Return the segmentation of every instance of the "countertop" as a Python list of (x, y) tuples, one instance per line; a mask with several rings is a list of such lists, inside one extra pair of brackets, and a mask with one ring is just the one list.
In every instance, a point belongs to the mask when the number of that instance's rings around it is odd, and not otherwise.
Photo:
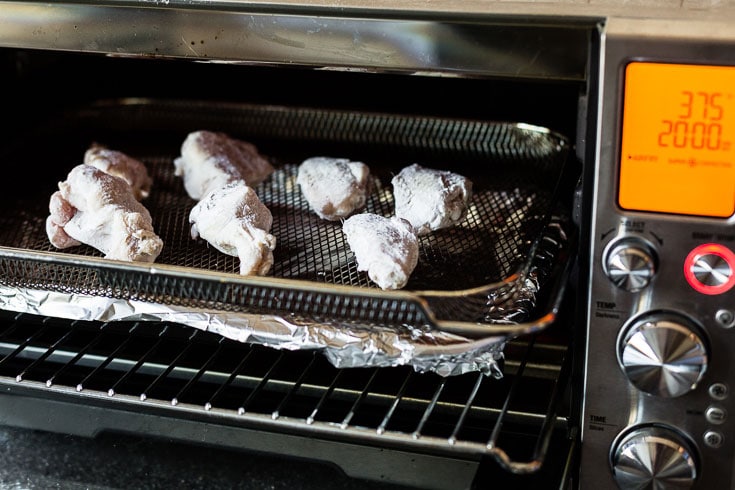
[(276, 490), (281, 489), (406, 490), (400, 486), (350, 478), (331, 465), (261, 454), (224, 450), (127, 435), (104, 435), (93, 439), (47, 432), (0, 426), (0, 489), (45, 489), (96, 490), (139, 489), (143, 490), (164, 489), (235, 489)]

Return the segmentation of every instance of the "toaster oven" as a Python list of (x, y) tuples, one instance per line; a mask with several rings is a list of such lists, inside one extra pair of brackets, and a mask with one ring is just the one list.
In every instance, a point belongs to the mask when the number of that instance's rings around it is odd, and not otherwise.
[[(3, 185), (0, 227), (0, 421), (3, 425), (76, 435), (131, 434), (253, 454), (262, 453), (334, 464), (356, 482), (373, 480), (420, 488), (669, 488), (732, 487), (733, 445), (728, 350), (731, 346), (735, 186), (733, 151), (735, 64), (730, 5), (704, 2), (488, 2), (378, 3), (346, 2), (172, 2), (0, 2), (0, 68), (4, 77), (1, 160), (14, 171)], [(393, 214), (392, 176), (412, 162), (463, 174), (473, 181), (473, 203), (462, 225), (421, 239), (419, 264), (404, 289), (381, 291), (358, 269), (337, 223), (325, 223), (313, 217), (294, 183), (299, 162), (321, 154), (368, 162), (374, 182), (367, 210), (386, 216)], [(185, 135), (200, 129), (224, 132), (255, 144), (276, 169), (255, 191), (273, 213), (274, 264), (265, 276), (240, 276), (237, 260), (190, 236), (188, 216), (192, 204), (173, 168)], [(51, 195), (94, 142), (128, 153), (145, 163), (155, 183), (145, 203), (165, 246), (154, 264), (113, 261), (86, 244), (60, 251), (50, 244), (45, 227)]]

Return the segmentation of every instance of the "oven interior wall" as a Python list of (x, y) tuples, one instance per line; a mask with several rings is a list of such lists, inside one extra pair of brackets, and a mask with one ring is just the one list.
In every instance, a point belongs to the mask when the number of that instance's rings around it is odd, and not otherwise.
[(5, 86), (3, 106), (10, 108), (2, 122), (5, 130), (17, 128), (20, 121), (33, 122), (39, 114), (102, 98), (143, 97), (229, 101), (405, 114), (444, 116), (535, 124), (562, 133), (573, 141), (576, 129), (578, 97), (584, 88), (581, 82), (531, 79), (499, 79), (420, 75), (319, 70), (306, 67), (223, 64), (195, 62), (177, 59), (145, 58), (121, 58), (91, 54), (0, 49), (0, 58)]

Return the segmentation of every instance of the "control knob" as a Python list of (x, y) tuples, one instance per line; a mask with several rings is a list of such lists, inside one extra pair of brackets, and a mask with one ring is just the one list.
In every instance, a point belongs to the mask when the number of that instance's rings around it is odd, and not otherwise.
[(691, 287), (700, 293), (710, 295), (719, 295), (727, 292), (735, 286), (735, 254), (728, 248), (720, 244), (712, 243), (707, 243), (694, 248), (685, 259), (684, 268), (684, 276)]
[(680, 396), (694, 389), (706, 371), (708, 364), (708, 350), (699, 328), (691, 319), (675, 313), (651, 312), (638, 317), (629, 328), (624, 330), (619, 342), (619, 362), (625, 374), (631, 383), (644, 392), (664, 397), (675, 397)]
[(698, 475), (697, 463), (691, 446), (686, 439), (672, 429), (654, 426), (644, 426), (632, 430), (614, 444), (611, 453), (611, 464), (614, 477), (620, 489), (663, 488), (687, 489), (692, 486)]
[(656, 273), (656, 257), (652, 247), (642, 240), (626, 238), (617, 242), (613, 242), (605, 255), (604, 270), (609, 279), (618, 287), (629, 292), (636, 292), (646, 287)]

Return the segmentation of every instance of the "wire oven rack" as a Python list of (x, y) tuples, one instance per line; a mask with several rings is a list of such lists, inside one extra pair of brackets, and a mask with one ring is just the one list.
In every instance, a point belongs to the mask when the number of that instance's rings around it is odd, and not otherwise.
[[(553, 305), (526, 323), (497, 322), (497, 313), (509, 310), (532, 272), (560, 288), (564, 281), (561, 272), (571, 260), (561, 220), (553, 220), (558, 188), (570, 146), (564, 137), (546, 129), (522, 124), (289, 107), (188, 101), (122, 99), (72, 109), (31, 133), (32, 142), (42, 141), (38, 153), (28, 154), (29, 140), (7, 150), (3, 159), (18, 168), (44, 168), (43, 172), (15, 182), (32, 183), (33, 187), (8, 189), (0, 216), (0, 281), (6, 285), (74, 295), (83, 294), (222, 311), (288, 315), (369, 325), (410, 325), (433, 328), (470, 337), (519, 334), (542, 330), (554, 319)], [(294, 182), (295, 166), (306, 157), (327, 154), (366, 161), (374, 174), (376, 188), (366, 210), (389, 216), (393, 209), (389, 178), (403, 166), (416, 162), (465, 174), (473, 181), (474, 199), (466, 220), (459, 227), (422, 239), (419, 263), (404, 291), (380, 291), (359, 272), (337, 224), (323, 222), (310, 213)], [(174, 177), (172, 163), (187, 132), (203, 128), (223, 131), (254, 143), (276, 164), (277, 172), (256, 190), (274, 214), (273, 232), (278, 241), (273, 269), (267, 277), (238, 276), (236, 258), (224, 255), (189, 237), (188, 213), (194, 202), (185, 195), (180, 179)], [(120, 263), (103, 259), (97, 250), (84, 246), (57, 252), (49, 245), (44, 226), (49, 196), (91, 143), (96, 141), (144, 160), (154, 176), (155, 188), (145, 203), (153, 215), (155, 228), (166, 244), (156, 264)]]
[[(506, 377), (498, 380), (477, 373), (447, 378), (431, 374), (418, 374), (407, 368), (338, 369), (326, 363), (322, 357), (305, 351), (285, 352), (232, 341), (207, 332), (193, 331), (174, 324), (145, 325), (134, 322), (89, 322), (0, 312), (0, 406), (11, 403), (11, 409), (0, 411), (5, 424), (93, 436), (106, 431), (132, 432), (240, 449), (277, 450), (283, 454), (332, 461), (354, 476), (430, 488), (468, 488), (483, 457), (492, 460), (507, 474), (534, 474), (544, 465), (563, 472), (564, 463), (546, 461), (564, 454), (547, 454), (551, 438), (572, 439), (564, 395), (569, 378), (570, 357), (566, 344), (533, 337), (509, 343), (505, 364)], [(310, 442), (299, 445), (299, 437)]]

